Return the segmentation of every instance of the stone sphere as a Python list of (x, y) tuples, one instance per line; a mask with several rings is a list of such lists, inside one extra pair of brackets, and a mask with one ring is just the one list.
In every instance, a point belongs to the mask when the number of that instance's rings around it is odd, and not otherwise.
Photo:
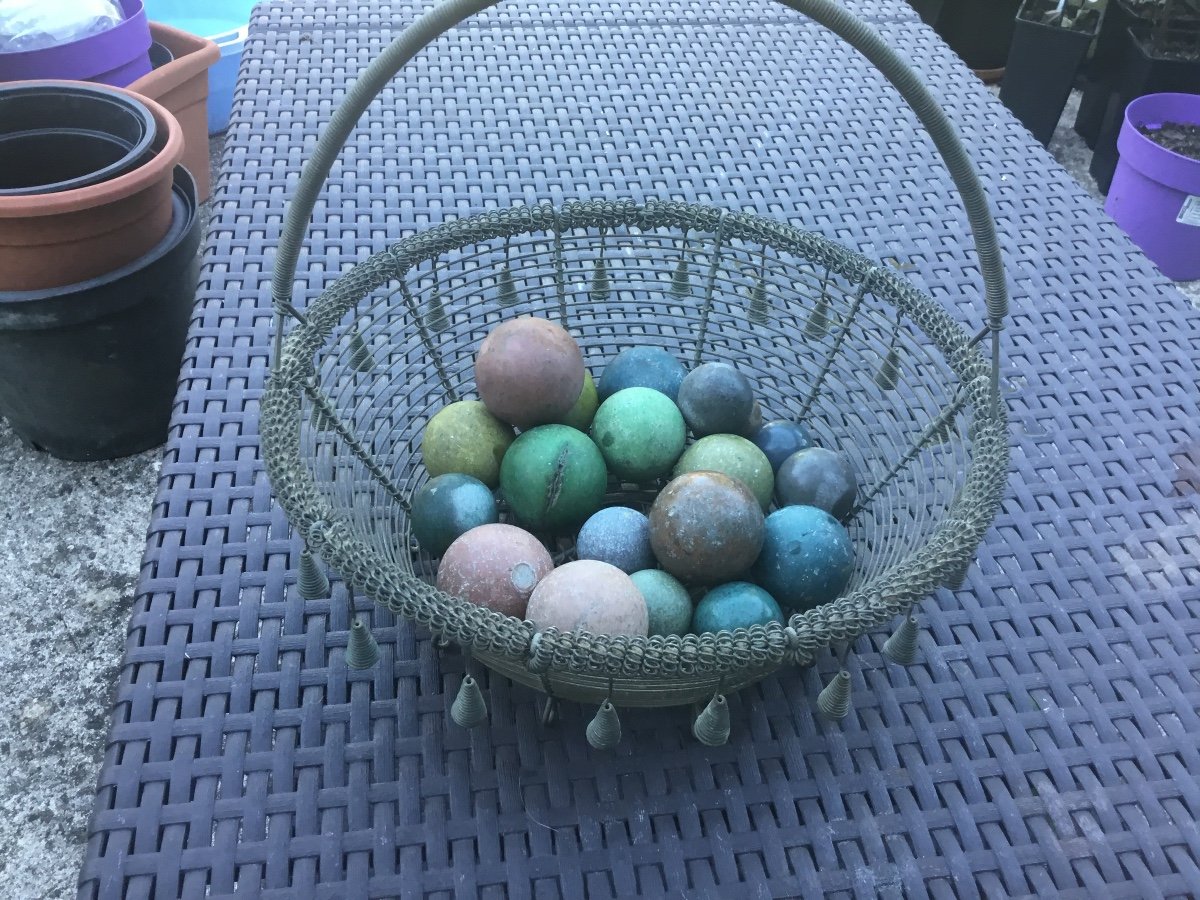
[(693, 606), (689, 592), (681, 583), (667, 572), (657, 569), (646, 569), (634, 573), (630, 576), (646, 601), (648, 612), (648, 635), (682, 635), (688, 633), (692, 622)]
[(824, 448), (812, 447), (795, 453), (788, 457), (778, 470), (776, 481), (776, 494), (780, 506), (795, 505), (815, 506), (828, 512), (838, 520), (845, 520), (853, 510), (858, 488), (856, 475), (849, 461), (842, 455)]
[(562, 631), (588, 631), (596, 634), (646, 636), (648, 626), (648, 612), (644, 598), (628, 574), (607, 563), (594, 560), (582, 560), (564, 564), (553, 571), (540, 582), (530, 598), (525, 617), (540, 629), (555, 627)]
[(667, 474), (682, 452), (686, 441), (686, 428), (683, 418), (675, 404), (661, 392), (646, 387), (632, 387), (615, 393), (601, 404), (592, 425), (592, 436), (611, 471), (620, 478), (634, 482), (643, 482)]
[(500, 488), (517, 520), (525, 527), (541, 531), (554, 531), (574, 527), (600, 508), (607, 488), (607, 473), (602, 455), (588, 436), (566, 425), (544, 425), (522, 433), (505, 454), (500, 473)]
[(756, 398), (753, 402), (747, 422), (743, 430), (738, 433), (741, 436), (752, 439), (762, 427), (764, 419), (762, 408), (759, 401)]
[(720, 433), (741, 434), (747, 429), (754, 404), (753, 388), (747, 377), (729, 364), (716, 362), (702, 364), (687, 375), (680, 387), (677, 402), (688, 426), (697, 437)]
[(497, 505), (491, 490), (479, 480), (471, 476), (457, 473), (449, 473), (432, 478), (421, 487), (412, 499), (411, 510), (412, 532), (422, 549), (434, 557), (439, 556), (461, 535), (478, 526), (499, 522)]
[(644, 387), (658, 391), (675, 401), (682, 383), (688, 372), (681, 362), (664, 349), (651, 346), (633, 346), (623, 350), (607, 364), (601, 377), (599, 392), (600, 400), (605, 400), (619, 391), (632, 387)]
[(762, 551), (753, 571), (754, 579), (774, 596), (782, 606), (794, 611), (803, 611), (836, 599), (846, 587), (854, 570), (854, 550), (846, 529), (826, 511), (810, 506), (788, 506), (773, 513), (767, 518)]
[(761, 549), (764, 530), (764, 517), (760, 504), (747, 487), (729, 476), (713, 472), (696, 472), (683, 475), (671, 481), (657, 497), (650, 514), (652, 548), (663, 569), (685, 582), (708, 584), (723, 582), (741, 574), (753, 564)]
[(577, 538), (576, 551), (578, 558), (603, 561), (615, 566), (625, 572), (631, 573), (654, 566), (654, 556), (650, 545), (649, 520), (643, 513), (629, 507), (608, 507), (595, 513), (584, 523)]
[(773, 471), (777, 472), (785, 460), (793, 454), (801, 450), (807, 449), (813, 445), (810, 433), (801, 423), (787, 420), (775, 420), (765, 424), (753, 435), (752, 440), (764, 454), (770, 463)]
[(676, 465), (673, 473), (676, 477), (690, 472), (703, 471), (719, 472), (737, 480), (751, 490), (765, 513), (770, 505), (774, 487), (774, 475), (769, 462), (760, 449), (747, 439), (736, 435), (722, 434), (704, 437), (686, 450)]
[(779, 605), (769, 592), (758, 586), (747, 582), (733, 582), (718, 586), (707, 592), (697, 605), (693, 618), (693, 632), (698, 633), (725, 631), (783, 621), (783, 614)]
[(561, 423), (586, 433), (591, 425), (598, 407), (599, 401), (596, 386), (591, 374), (585, 371), (583, 387), (579, 397), (567, 415), (563, 418)]
[(580, 348), (567, 331), (548, 320), (527, 316), (503, 322), (492, 330), (483, 341), (475, 360), (475, 381), (481, 399), (491, 413), (500, 419), (522, 429), (562, 420), (573, 408), (583, 389), (585, 369)]
[(431, 477), (454, 472), (469, 475), (493, 489), (498, 485), (501, 461), (515, 437), (512, 427), (494, 417), (479, 400), (465, 400), (449, 404), (433, 416), (425, 426), (421, 450), (425, 466)]
[(439, 564), (436, 582), (438, 589), (478, 605), (521, 618), (525, 616), (527, 603), (537, 584), (553, 571), (553, 562), (549, 552), (533, 535), (508, 524), (486, 524), (468, 531), (451, 544)]

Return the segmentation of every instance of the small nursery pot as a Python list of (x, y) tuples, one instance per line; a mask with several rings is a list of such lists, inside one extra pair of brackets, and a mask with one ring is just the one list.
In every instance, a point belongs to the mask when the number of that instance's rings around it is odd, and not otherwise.
[(101, 278), (63, 288), (37, 292), (0, 292), (0, 408), (19, 437), (34, 447), (65, 459), (94, 460), (129, 455), (159, 444), (165, 438), (197, 282), (200, 227), (193, 180), (182, 166), (174, 170), (171, 227), (163, 239), (144, 257)]
[(1015, 21), (1015, 28), (999, 98), (1044, 147), (1049, 144), (1075, 82), (1075, 77), (1092, 41), (1095, 31), (1044, 24), (1031, 18), (1043, 5), (1025, 0)]
[(0, 196), (55, 193), (107, 181), (144, 164), (150, 156), (157, 126), (148, 108), (136, 98), (107, 87), (81, 83), (0, 84)]
[(936, 23), (937, 31), (972, 70), (998, 70), (1005, 66), (1015, 27), (1015, 18), (1022, 0), (956, 0), (944, 4)]
[(52, 79), (92, 81), (124, 87), (151, 70), (148, 52), (151, 42), (147, 19), (142, 0), (120, 0), (124, 20), (112, 28), (64, 44), (33, 50), (0, 54), (0, 81), (39, 80)]
[(1161, 93), (1144, 96), (1128, 104), (1118, 142), (1120, 158), (1106, 202), (1106, 211), (1168, 278), (1181, 281), (1200, 279), (1200, 159), (1193, 159), (1163, 147), (1139, 131), (1138, 126), (1160, 126), (1166, 122), (1200, 126), (1200, 94)]
[(208, 114), (210, 71), (220, 58), (220, 51), (215, 42), (157, 22), (152, 22), (150, 28), (156, 44), (171, 54), (172, 60), (134, 82), (130, 89), (163, 105), (177, 118), (183, 130), (185, 145), (183, 163), (196, 179), (199, 202), (205, 202), (210, 194), (210, 172)]
[[(155, 121), (153, 153), (143, 165), (107, 181), (55, 193), (0, 197), (0, 291), (41, 290), (95, 278), (140, 258), (162, 239), (172, 221), (172, 171), (182, 158), (184, 147), (182, 131), (178, 121), (158, 103), (139, 97)], [(131, 93), (112, 89), (132, 98)]]
[[(149, 59), (151, 64), (152, 70), (156, 70), (172, 62), (175, 58), (174, 54), (169, 48), (155, 40), (151, 45), (149, 51)], [(153, 36), (154, 23), (151, 23), (151, 30)]]

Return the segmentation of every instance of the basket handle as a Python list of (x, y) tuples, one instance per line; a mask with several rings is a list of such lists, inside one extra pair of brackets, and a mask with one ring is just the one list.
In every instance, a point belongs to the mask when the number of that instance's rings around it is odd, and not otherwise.
[[(833, 0), (777, 0), (835, 32), (874, 65), (906, 100), (930, 135), (959, 192), (968, 217), (984, 281), (987, 324), (974, 338), (977, 343), (990, 329), (992, 349), (992, 399), (999, 406), (999, 334), (1008, 311), (1007, 287), (994, 222), (977, 174), (951, 122), (912, 67), (870, 26)], [(365, 110), (402, 67), (436, 38), (472, 15), (497, 4), (500, 0), (445, 0), (416, 19), (361, 73), (321, 134), (312, 154), (302, 168), (300, 180), (288, 207), (276, 257), (271, 290), (276, 309), (275, 361), (280, 357), (284, 313), (295, 310), (291, 303), (296, 266), (315, 203), (335, 160)]]

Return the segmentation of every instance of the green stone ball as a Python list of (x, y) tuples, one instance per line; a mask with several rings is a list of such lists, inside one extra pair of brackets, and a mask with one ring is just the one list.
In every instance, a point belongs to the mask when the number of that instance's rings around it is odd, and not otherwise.
[(674, 478), (691, 472), (710, 471), (722, 473), (744, 484), (756, 498), (765, 512), (769, 508), (774, 490), (774, 474), (769, 459), (752, 441), (740, 436), (728, 434), (719, 434), (702, 438), (684, 452), (674, 469)]
[(570, 411), (564, 418), (561, 423), (586, 433), (592, 424), (599, 402), (596, 385), (590, 373), (585, 371), (583, 388), (578, 399)]
[(663, 570), (648, 569), (633, 573), (630, 577), (645, 599), (649, 616), (648, 636), (673, 634), (682, 635), (689, 632), (693, 614), (693, 605), (688, 591), (679, 581)]
[(560, 531), (577, 525), (598, 510), (603, 502), (607, 485), (607, 473), (603, 457), (591, 439), (577, 429), (561, 424), (538, 426), (521, 434), (504, 455), (500, 471), (500, 488), (517, 520), (526, 528), (537, 531)]
[(592, 436), (610, 469), (618, 477), (631, 482), (645, 482), (667, 474), (682, 452), (686, 439), (686, 426), (679, 410), (671, 399), (657, 390), (643, 387), (631, 387), (616, 392), (600, 405), (592, 425)]
[(501, 461), (514, 440), (514, 430), (491, 414), (480, 400), (465, 400), (449, 404), (432, 417), (426, 425), (422, 440), (422, 456), (430, 476), (454, 473), (470, 475), (493, 489), (499, 484)]

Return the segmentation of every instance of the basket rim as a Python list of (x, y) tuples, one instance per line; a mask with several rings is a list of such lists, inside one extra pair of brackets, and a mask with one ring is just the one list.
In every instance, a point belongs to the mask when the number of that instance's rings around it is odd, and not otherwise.
[[(810, 661), (827, 645), (848, 641), (900, 614), (966, 564), (995, 518), (1007, 478), (1009, 448), (1005, 405), (992, 403), (992, 371), (980, 348), (947, 311), (892, 270), (821, 235), (751, 213), (732, 213), (713, 206), (672, 201), (588, 200), (561, 204), (519, 205), (445, 222), (404, 238), (343, 273), (314, 299), (285, 338), (261, 399), (260, 436), (265, 466), (277, 500), (308, 546), (349, 583), (388, 608), (475, 652), (523, 660), (531, 671), (645, 678), (730, 674)], [(635, 637), (535, 629), (532, 624), (441, 592), (400, 565), (384, 560), (339, 518), (300, 459), (300, 401), (315, 374), (314, 355), (349, 309), (373, 290), (444, 252), (495, 239), (529, 234), (616, 227), (715, 233), (760, 243), (822, 265), (898, 307), (940, 351), (959, 381), (973, 415), (973, 438), (958, 496), (921, 546), (833, 602), (791, 616), (787, 622), (701, 635)], [(354, 438), (335, 422), (341, 441)], [(930, 330), (954, 337), (940, 342)]]

